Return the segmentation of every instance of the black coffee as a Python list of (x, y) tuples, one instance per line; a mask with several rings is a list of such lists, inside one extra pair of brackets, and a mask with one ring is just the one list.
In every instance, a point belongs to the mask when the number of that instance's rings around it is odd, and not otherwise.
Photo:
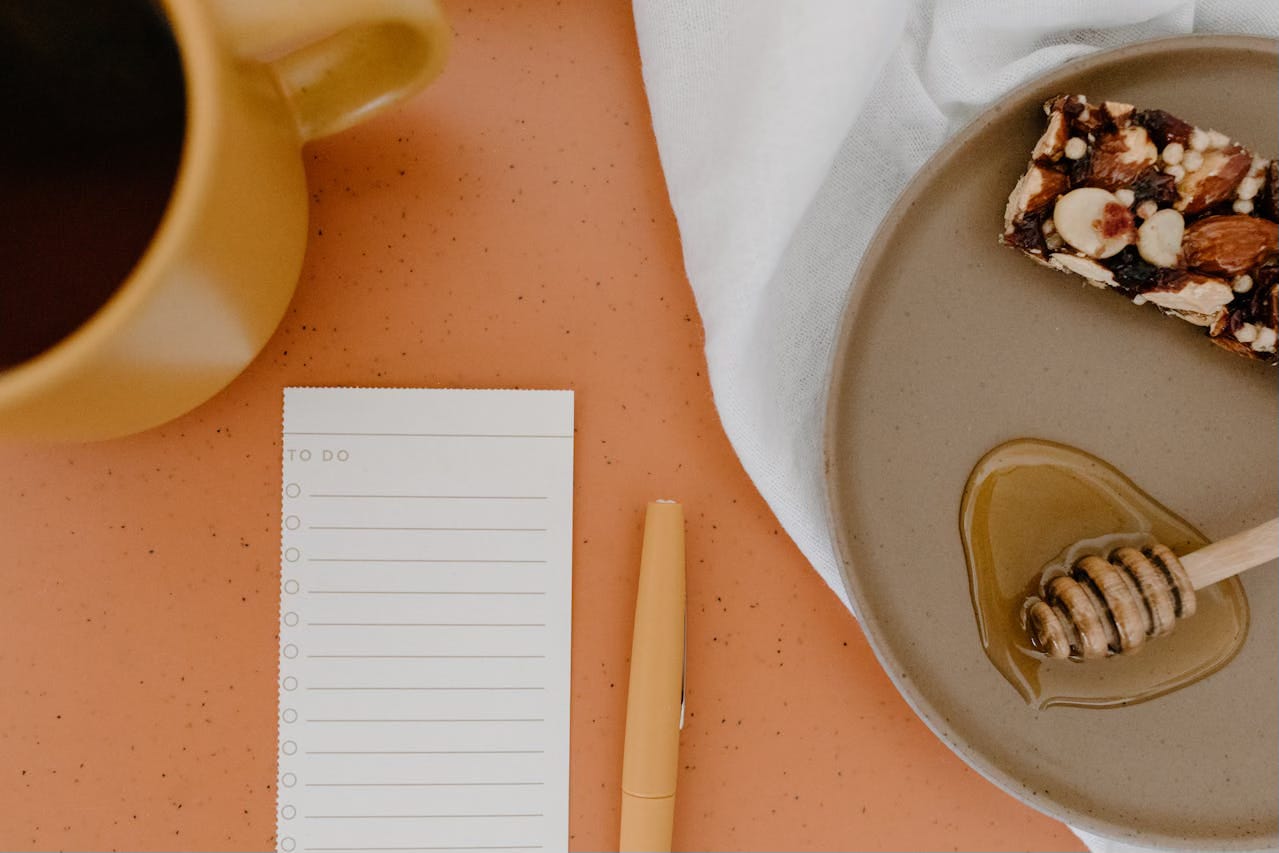
[(185, 128), (184, 76), (174, 38), (162, 11), (146, 0), (0, 0), (0, 115), (4, 116), (0, 140), (0, 370), (35, 356), (72, 332), (102, 306), (130, 273), (153, 236), (169, 199), (178, 167)]

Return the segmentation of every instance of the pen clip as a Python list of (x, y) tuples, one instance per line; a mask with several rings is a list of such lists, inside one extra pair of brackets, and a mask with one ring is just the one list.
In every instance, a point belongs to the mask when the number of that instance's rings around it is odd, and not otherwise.
[(679, 730), (683, 731), (685, 720), (685, 707), (687, 676), (687, 611), (685, 610), (683, 617), (683, 658), (681, 678), (680, 711)]

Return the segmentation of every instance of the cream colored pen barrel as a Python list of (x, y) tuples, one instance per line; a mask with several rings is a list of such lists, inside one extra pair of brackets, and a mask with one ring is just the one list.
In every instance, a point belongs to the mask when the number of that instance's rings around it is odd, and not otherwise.
[(673, 822), (683, 678), (685, 599), (684, 523), (682, 507), (674, 502), (653, 502), (647, 507), (636, 606), (628, 695), (622, 781), (620, 851), (670, 851)]

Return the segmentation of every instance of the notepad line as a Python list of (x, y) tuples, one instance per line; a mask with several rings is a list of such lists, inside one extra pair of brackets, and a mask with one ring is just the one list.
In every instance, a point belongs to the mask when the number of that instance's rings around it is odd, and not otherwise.
[(452, 627), (465, 628), (537, 628), (546, 627), (546, 623), (421, 623), (357, 622), (306, 622), (307, 627), (421, 627), (444, 628)]
[(349, 590), (307, 589), (307, 594), (336, 595), (436, 595), (445, 596), (449, 595), (468, 596), (546, 596), (546, 591), (477, 591), (427, 590)]
[(303, 689), (313, 691), (543, 691), (547, 688), (540, 686), (312, 686)]
[(351, 493), (308, 493), (309, 498), (354, 499), (370, 498), (375, 499), (413, 499), (436, 500), (549, 500), (548, 496), (530, 495), (443, 495), (407, 494)]
[(452, 560), (436, 558), (385, 558), (385, 556), (308, 556), (307, 563), (464, 563), (471, 564), (486, 563), (492, 565), (522, 565), (543, 563), (547, 560)]
[(543, 813), (508, 813), (474, 814), (441, 813), (443, 814), (367, 814), (339, 815), (320, 814), (316, 815), (303, 815), (307, 819), (488, 819), (511, 818), (533, 818), (544, 817)]
[(339, 659), (360, 660), (364, 659), (379, 660), (411, 659), (434, 660), (540, 660), (545, 659), (546, 655), (306, 655), (315, 659)]
[(543, 717), (536, 718), (306, 718), (305, 723), (352, 723), (359, 724), (382, 723), (429, 723), (450, 724), (473, 723), (535, 723), (546, 722)]
[(284, 431), (283, 436), (327, 436), (350, 437), (406, 437), (439, 438), (472, 438), (503, 439), (569, 439), (574, 437), (570, 434), (508, 434), (486, 433), (424, 433), (374, 432)]
[(312, 755), (515, 755), (538, 755), (546, 753), (544, 749), (491, 749), (487, 750), (306, 750), (303, 754)]
[(394, 847), (308, 847), (302, 848), (309, 853), (321, 853), (325, 851), (333, 851), (337, 853), (344, 851), (412, 851), (457, 850), (537, 850), (544, 849), (542, 845), (515, 845), (473, 846), (446, 845), (442, 846), (416, 846)]
[(452, 787), (516, 787), (545, 786), (543, 781), (492, 781), (490, 782), (361, 782), (306, 783), (304, 787)]
[(367, 563), (420, 563), (443, 564), (491, 564), (495, 565), (544, 564), (549, 561), (543, 560), (511, 560), (489, 559), (454, 559), (432, 558), (374, 558), (352, 557), (345, 558), (327, 557), (308, 557), (306, 562), (344, 562)]
[(491, 845), (474, 845), (446, 844), (441, 847), (305, 847), (301, 849), (311, 852), (319, 853), (323, 850), (335, 850), (339, 852), (343, 850), (356, 850), (361, 853), (365, 850), (539, 850), (544, 849), (541, 844), (505, 844)]
[(510, 527), (444, 527), (422, 526), (378, 526), (356, 525), (308, 525), (308, 530), (353, 531), (420, 531), (443, 532), (546, 532), (548, 528)]

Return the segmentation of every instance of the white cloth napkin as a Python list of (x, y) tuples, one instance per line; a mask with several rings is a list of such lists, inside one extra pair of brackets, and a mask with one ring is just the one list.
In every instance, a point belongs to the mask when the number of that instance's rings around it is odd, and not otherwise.
[[(1142, 39), (1201, 31), (1279, 35), (1279, 3), (1263, 0), (764, 0), (633, 0), (636, 27), (655, 133), (672, 205), (681, 230), (686, 268), (702, 315), (711, 385), (725, 430), (752, 479), (797, 545), (847, 605), (825, 520), (820, 438), (830, 349), (848, 285), (874, 230), (906, 182), (927, 156), (990, 101), (1036, 74), (1082, 54)], [(1130, 849), (1081, 834), (1094, 851)]]

